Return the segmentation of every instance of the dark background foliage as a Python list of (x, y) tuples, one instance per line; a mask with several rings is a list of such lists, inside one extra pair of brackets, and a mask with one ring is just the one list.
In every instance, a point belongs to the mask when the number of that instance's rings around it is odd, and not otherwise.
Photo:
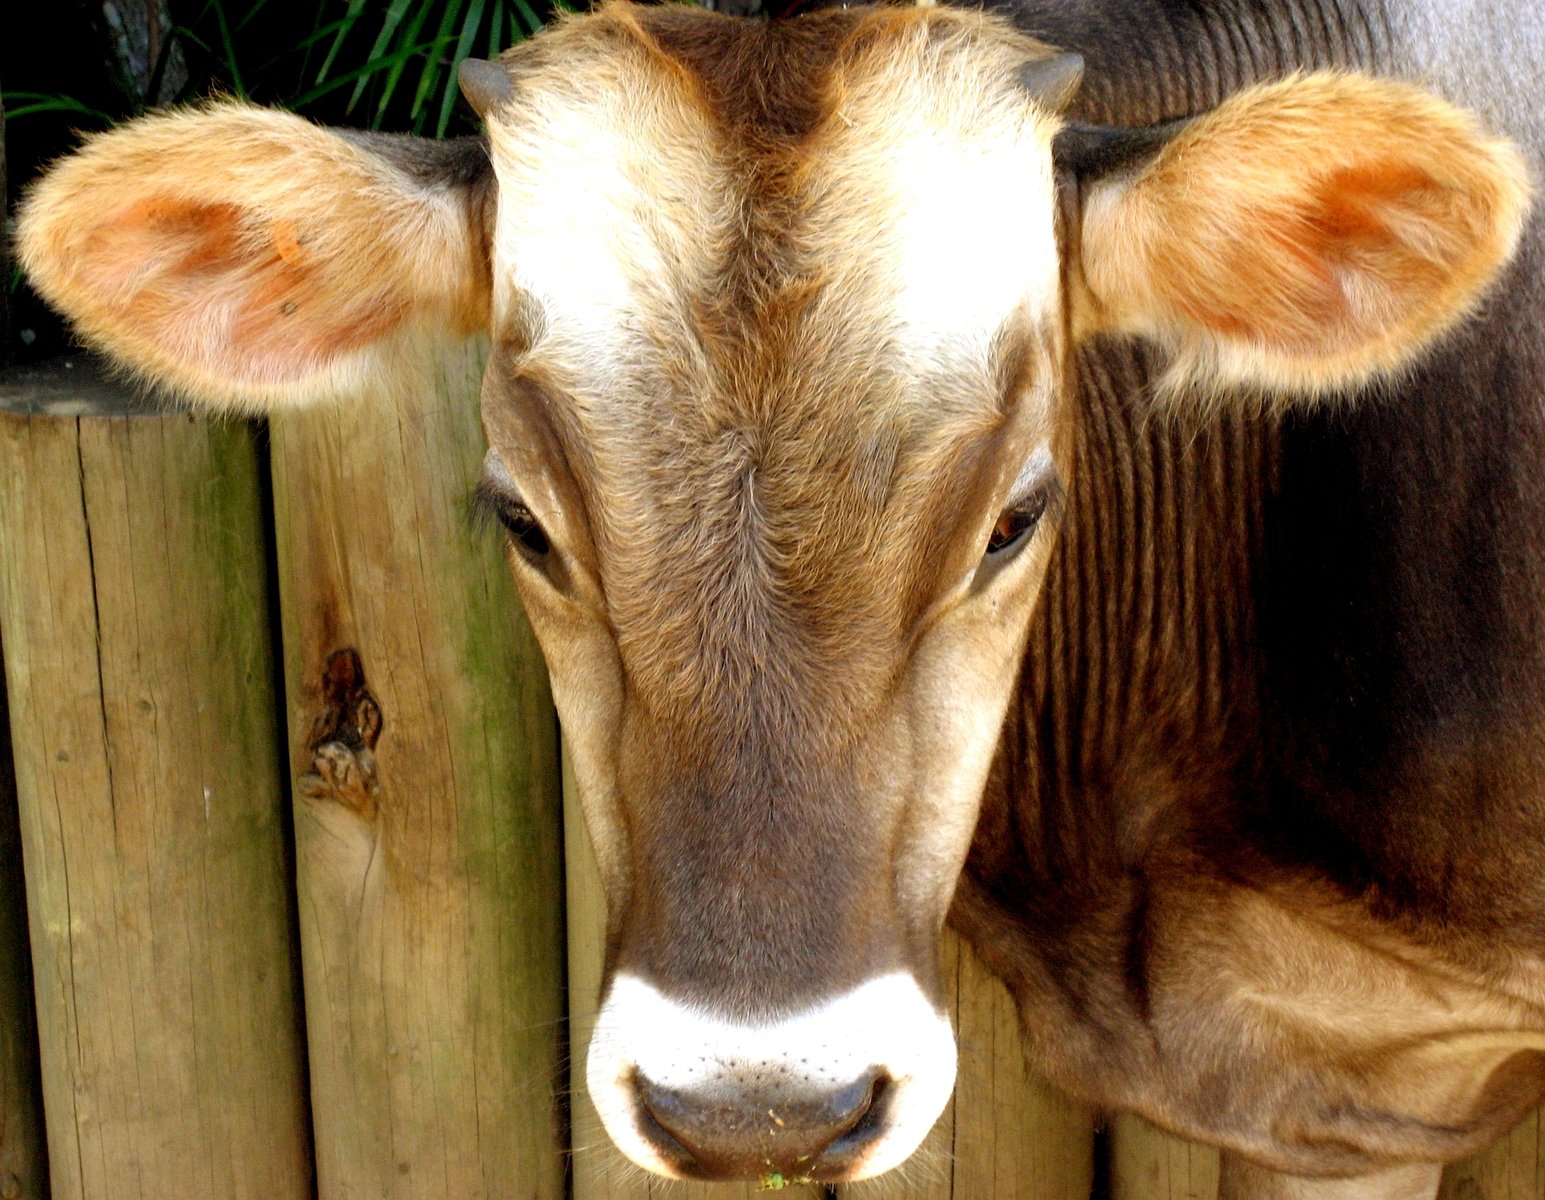
[[(89, 134), (155, 107), (224, 94), (287, 107), (327, 123), (445, 136), (475, 131), (475, 119), (456, 92), (454, 64), (468, 55), (488, 57), (534, 33), (559, 10), (585, 4), (586, 0), (21, 0), (0, 23), (0, 92), (5, 109), (0, 131), (5, 167), (0, 173), (7, 215), (38, 170)], [(0, 365), (49, 357), (69, 348), (68, 333), (32, 293), (6, 254), (0, 254)], [(759, 10), (761, 0), (722, 0), (713, 7), (745, 13)]]
[[(0, 86), (5, 108), (6, 212), (11, 213), (28, 183), (48, 161), (66, 152), (84, 135), (157, 107), (223, 94), (288, 107), (328, 123), (417, 132), (433, 136), (470, 132), (476, 124), (456, 93), (454, 64), (466, 55), (491, 56), (538, 30), (565, 0), (43, 0), (31, 0), (24, 13), (8, 18), (0, 42)], [(1, 281), (9, 312), (0, 361), (24, 362), (57, 354), (69, 346), (68, 334), (10, 265)]]

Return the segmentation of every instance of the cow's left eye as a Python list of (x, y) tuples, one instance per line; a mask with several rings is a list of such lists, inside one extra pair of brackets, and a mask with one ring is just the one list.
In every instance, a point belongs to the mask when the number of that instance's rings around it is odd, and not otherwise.
[(1046, 511), (1047, 497), (1044, 490), (1037, 490), (1005, 508), (1000, 515), (989, 536), (986, 549), (987, 555), (1000, 555), (1021, 544), (1036, 527)]

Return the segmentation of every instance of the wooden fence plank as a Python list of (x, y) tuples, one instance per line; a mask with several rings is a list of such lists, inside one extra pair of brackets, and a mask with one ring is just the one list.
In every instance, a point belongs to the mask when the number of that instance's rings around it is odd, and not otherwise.
[(1445, 1172), (1439, 1200), (1545, 1200), (1545, 1108), (1532, 1113), (1508, 1135), (1480, 1154), (1448, 1168)]
[(605, 921), (605, 899), (573, 783), (571, 764), (565, 751), (563, 758), (564, 825), (566, 870), (569, 1004), (572, 1200), (649, 1200), (651, 1185), (649, 1177), (616, 1149), (604, 1129), (585, 1085), (585, 1058), (599, 1005)]
[(1004, 1200), (1082, 1200), (1089, 1196), (1093, 1178), (1093, 1120), (1090, 1111), (1025, 1071), (1018, 1012), (1004, 985), (988, 972), (963, 941), (959, 950), (959, 1003), (957, 1023), (961, 1065), (955, 1100), (954, 1193), (958, 1197), (990, 1196)]
[[(72, 417), (0, 416), (0, 595), (26, 873), (52, 1187), (56, 1200), (151, 1196), (160, 1200), (307, 1197), (311, 1178), (292, 945), (257, 460), (249, 428), (182, 415)], [(53, 407), (71, 412), (111, 406), (118, 393), (80, 370)], [(31, 408), (46, 410), (38, 385), (25, 389)]]
[[(26, 933), (26, 913), (18, 812), (3, 690), (0, 690), (0, 1200), (31, 1200), (46, 1193), (46, 1163), (30, 963)], [(0, 367), (9, 366), (12, 342), (9, 312), (10, 287), (0, 287)], [(9, 211), (6, 172), (4, 104), (0, 104), (0, 226), (4, 226)], [(9, 280), (12, 268), (11, 240), (0, 231), (0, 280)]]
[(556, 730), (543, 669), (494, 531), (474, 529), (466, 506), (484, 455), (476, 399), (483, 352), (472, 347), (445, 353), (398, 380), (393, 393), (274, 416), (272, 459), (291, 758), (299, 783), (296, 814), (297, 868), (320, 1200), (500, 1200), (565, 1194), (559, 1098), (564, 987), (561, 833)]
[(26, 933), (26, 908), (18, 812), (3, 684), (0, 679), (0, 1200), (40, 1200), (47, 1195), (45, 1147), (32, 983)]
[(1017, 1011), (1003, 984), (986, 970), (968, 944), (947, 928), (942, 943), (942, 958), (957, 1034), (959, 1061), (955, 1093), (948, 1109), (913, 1158), (896, 1170), (873, 1181), (838, 1189), (849, 1200), (960, 1200), (979, 1196), (1002, 1200), (1088, 1200), (1093, 1180), (1093, 1121), (1090, 1111), (1030, 1074), (1025, 1066)]
[(1137, 1116), (1125, 1114), (1113, 1119), (1109, 1144), (1112, 1200), (1218, 1200), (1220, 1153), (1214, 1148), (1192, 1143), (1166, 1132)]

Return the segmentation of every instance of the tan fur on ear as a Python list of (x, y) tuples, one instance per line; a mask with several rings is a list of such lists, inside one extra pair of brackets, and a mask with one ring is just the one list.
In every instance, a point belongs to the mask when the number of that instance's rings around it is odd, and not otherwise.
[(426, 323), (468, 334), (486, 325), (487, 271), (465, 194), (416, 180), (361, 146), (293, 115), (233, 103), (145, 118), (98, 137), (54, 167), (30, 193), (18, 221), (21, 260), (41, 294), (73, 319), (80, 333), (137, 371), (194, 399), (250, 409), (359, 388), (392, 340)]
[(1401, 367), (1469, 312), (1515, 250), (1528, 204), (1529, 184), (1523, 160), (1510, 143), (1486, 135), (1470, 115), (1409, 85), (1326, 72), (1247, 90), (1189, 125), (1136, 175), (1095, 185), (1086, 208), (1081, 248), (1085, 303), (1075, 320), (1080, 334), (1109, 329), (1148, 335), (1177, 352), (1170, 384), (1253, 384), (1286, 394), (1313, 394), (1352, 386)]

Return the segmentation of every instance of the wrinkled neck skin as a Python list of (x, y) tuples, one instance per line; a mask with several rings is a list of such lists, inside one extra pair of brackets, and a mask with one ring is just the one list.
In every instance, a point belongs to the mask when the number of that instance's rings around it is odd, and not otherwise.
[(999, 3), (1025, 31), (1061, 47), (1077, 49), (1085, 57), (1087, 72), (1069, 119), (1136, 125), (1190, 115), (1211, 107), (1242, 87), (1302, 70), (1351, 69), (1417, 81), (1478, 112), (1516, 137), (1545, 130), (1545, 119), (1535, 103), (1538, 55), (1545, 42), (1545, 16), (1505, 0), (1482, 0), (1457, 6), (1440, 0), (1326, 2), (1322, 0), (1110, 0), (1076, 4), (1047, 0)]
[[(1106, 341), (1083, 351), (1074, 487), (952, 919), (1020, 1000), (1032, 1062), (1070, 1090), (1295, 1174), (1361, 1174), (1404, 1159), (1452, 1160), (1487, 1144), (1545, 1095), (1545, 767), (1545, 451), (1540, 217), (1536, 211), (1497, 301), (1401, 381), (1276, 422), (1234, 412), (1185, 421), (1155, 411), (1140, 399), (1161, 362), (1134, 346)], [(1025, 31), (1085, 55), (1089, 73), (1071, 119), (1137, 125), (1193, 114), (1247, 84), (1301, 69), (1341, 66), (1414, 79), (1473, 109), (1520, 144), (1544, 179), (1545, 120), (1536, 109), (1545, 16), (1493, 0), (1470, 5), (1161, 0), (1031, 1), (1011, 8)]]

